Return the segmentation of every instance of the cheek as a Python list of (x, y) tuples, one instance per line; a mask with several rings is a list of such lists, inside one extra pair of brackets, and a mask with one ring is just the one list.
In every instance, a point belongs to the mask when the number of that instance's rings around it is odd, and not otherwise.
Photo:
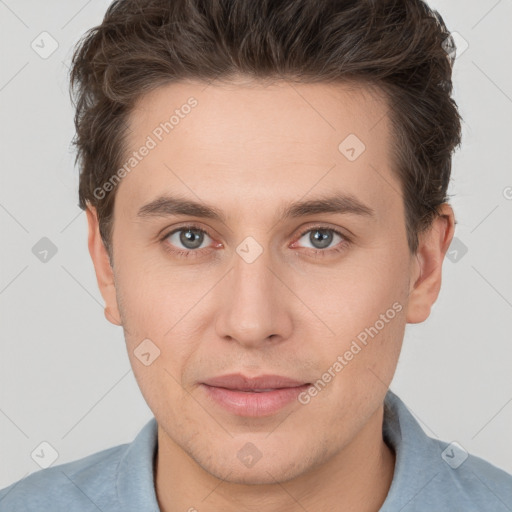
[(322, 366), (322, 382), (334, 382), (325, 386), (330, 389), (325, 395), (332, 393), (337, 395), (336, 400), (346, 401), (345, 391), (349, 388), (352, 393), (365, 395), (372, 387), (383, 387), (390, 382), (395, 370), (404, 334), (408, 276), (404, 273), (405, 264), (387, 248), (379, 258), (374, 252), (371, 258), (361, 255), (356, 263), (348, 260), (327, 275), (319, 272), (314, 275), (303, 276), (294, 284), (299, 296), (307, 297), (307, 303), (314, 315), (308, 314), (301, 319), (303, 329), (311, 331), (318, 324), (318, 332), (325, 335), (316, 342), (315, 353)]
[(407, 289), (407, 276), (404, 271), (405, 263), (400, 261), (395, 255), (389, 254), (391, 249), (382, 247), (383, 251), (358, 251), (328, 269), (317, 268), (307, 273), (294, 275), (290, 273), (289, 279), (292, 283), (291, 287), (304, 301), (314, 315), (308, 315), (308, 322), (316, 316), (315, 323), (324, 323), (323, 331), (329, 336), (337, 336), (341, 339), (357, 335), (361, 330), (372, 325), (397, 301), (405, 308), (404, 300)]
[(197, 349), (199, 338), (189, 329), (197, 324), (190, 323), (187, 318), (204, 289), (194, 291), (183, 282), (170, 274), (155, 271), (155, 267), (138, 266), (134, 263), (133, 267), (119, 266), (116, 278), (117, 296), (122, 319), (127, 350), (131, 365), (138, 383), (148, 401), (162, 389), (167, 389), (167, 395), (171, 396), (183, 380), (183, 372), (192, 356)]
[[(173, 326), (184, 313), (187, 306), (194, 297), (193, 289), (199, 287), (201, 282), (179, 269), (174, 269), (169, 265), (164, 265), (164, 257), (159, 256), (142, 257), (143, 250), (129, 252), (127, 246), (125, 253), (121, 247), (118, 254), (122, 255), (116, 263), (116, 290), (118, 298), (118, 302), (130, 331), (137, 331), (138, 336), (154, 337), (162, 338)], [(191, 287), (191, 283), (200, 283)]]

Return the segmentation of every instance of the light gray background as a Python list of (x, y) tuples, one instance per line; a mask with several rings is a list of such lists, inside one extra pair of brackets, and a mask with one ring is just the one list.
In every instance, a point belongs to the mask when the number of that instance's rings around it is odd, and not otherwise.
[[(77, 180), (70, 143), (73, 133), (73, 112), (68, 96), (67, 71), (72, 47), (86, 30), (99, 23), (109, 2), (105, 0), (73, 1), (0, 0), (0, 65), (1, 150), (0, 224), (2, 241), (0, 273), (1, 340), (0, 353), (0, 489), (40, 468), (30, 455), (45, 440), (59, 452), (55, 465), (131, 440), (151, 416), (131, 371), (121, 328), (107, 323), (88, 250), (86, 216), (78, 207)], [(512, 473), (512, 175), (510, 157), (512, 127), (511, 0), (437, 0), (429, 3), (441, 12), (451, 32), (458, 32), (470, 46), (457, 57), (454, 74), (455, 96), (464, 119), (463, 144), (455, 156), (451, 192), (457, 220), (456, 236), (460, 243), (444, 263), (443, 288), (427, 322), (407, 327), (403, 351), (391, 388), (405, 401), (429, 435), (448, 441), (456, 441), (469, 451)], [(45, 30), (58, 42), (58, 50), (43, 60), (30, 45)], [(32, 248), (42, 237), (49, 237), (59, 251), (45, 264), (32, 253)]]

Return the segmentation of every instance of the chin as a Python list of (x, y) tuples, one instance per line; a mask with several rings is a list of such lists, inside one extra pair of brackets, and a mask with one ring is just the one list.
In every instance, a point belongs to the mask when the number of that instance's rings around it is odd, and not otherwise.
[(224, 465), (212, 464), (205, 465), (201, 464), (204, 470), (212, 475), (229, 483), (247, 485), (274, 485), (278, 482), (282, 483), (293, 479), (302, 475), (303, 472), (307, 470), (303, 463), (300, 465), (292, 461), (281, 461), (280, 463), (270, 460), (265, 461), (263, 456), (260, 460), (251, 467), (246, 467), (237, 459), (233, 466), (232, 460)]

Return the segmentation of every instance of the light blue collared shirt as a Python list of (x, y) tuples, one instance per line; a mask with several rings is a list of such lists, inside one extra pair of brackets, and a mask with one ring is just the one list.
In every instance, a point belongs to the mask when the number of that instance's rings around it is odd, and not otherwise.
[[(379, 512), (512, 512), (512, 475), (478, 457), (468, 454), (457, 445), (428, 437), (402, 401), (389, 389), (385, 399), (383, 430), (384, 439), (395, 450), (396, 460), (392, 483), (386, 499)], [(154, 416), (142, 429), (133, 442), (113, 447), (90, 455), (81, 459), (34, 472), (0, 491), (0, 512), (159, 512), (154, 485), (153, 462), (157, 447), (157, 424)]]

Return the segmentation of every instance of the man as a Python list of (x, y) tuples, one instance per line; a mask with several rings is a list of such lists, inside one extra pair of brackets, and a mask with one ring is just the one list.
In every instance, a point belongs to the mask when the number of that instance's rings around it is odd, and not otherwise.
[(427, 437), (400, 399), (389, 390), (400, 352), (406, 324), (426, 321), (440, 290), (443, 259), (455, 232), (454, 212), (446, 200), (453, 150), (460, 144), (460, 118), (451, 96), (451, 40), (441, 17), (419, 0), (383, 1), (119, 0), (110, 5), (102, 24), (85, 35), (74, 55), (71, 79), (76, 98), (76, 144), (81, 165), (80, 206), (87, 210), (89, 246), (108, 321), (123, 327), (131, 364), (140, 389), (154, 416), (131, 444), (114, 447), (77, 461), (42, 470), (0, 492), (0, 510), (11, 511), (297, 511), (503, 511), (512, 510), (512, 476), (455, 445)]

